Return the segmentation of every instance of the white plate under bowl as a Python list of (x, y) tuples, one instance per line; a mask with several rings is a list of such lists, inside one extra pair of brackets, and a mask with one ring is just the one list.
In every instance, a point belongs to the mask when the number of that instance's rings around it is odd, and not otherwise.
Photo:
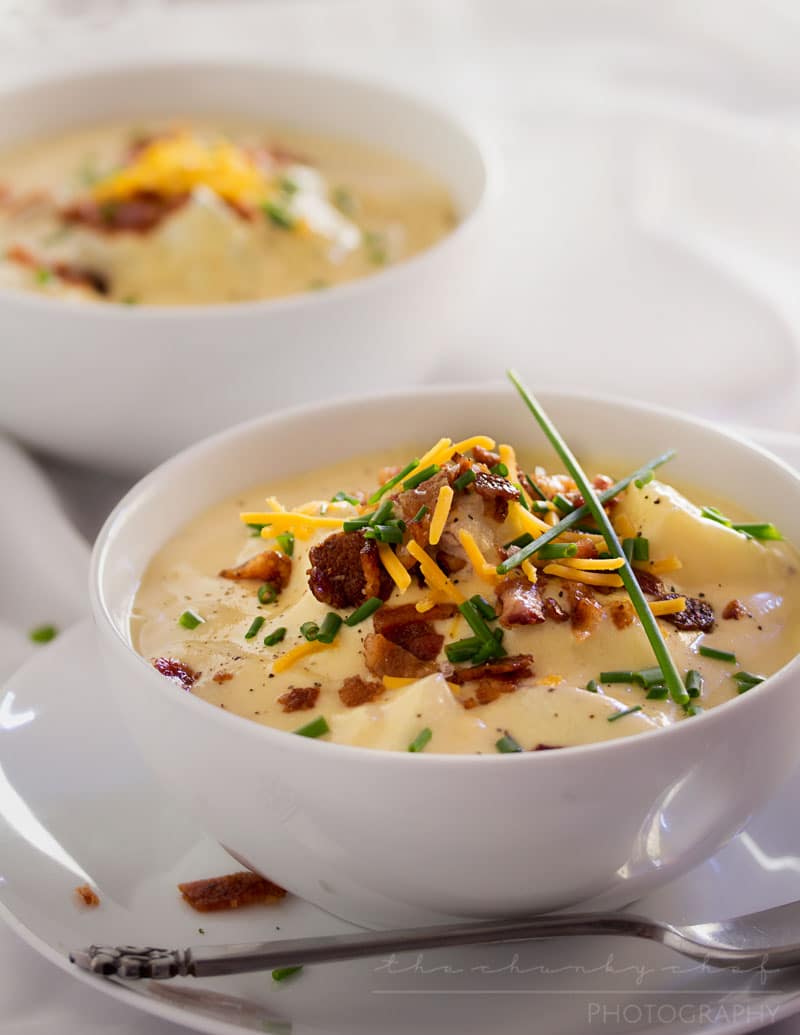
[[(449, 950), (310, 968), (293, 980), (277, 986), (267, 974), (126, 984), (90, 978), (70, 968), (68, 950), (92, 943), (151, 944), (174, 947), (342, 932), (348, 925), (296, 899), (228, 914), (196, 915), (181, 900), (175, 886), (180, 881), (220, 874), (238, 867), (167, 800), (142, 765), (109, 700), (105, 675), (96, 663), (93, 630), (82, 624), (59, 640), (7, 681), (0, 699), (0, 914), (40, 953), (92, 986), (147, 1012), (209, 1032), (231, 1034), (245, 1030), (323, 1035), (365, 1032), (507, 1033), (529, 1035), (534, 1016), (536, 1030), (577, 1032), (602, 1026), (604, 1032), (732, 1033), (752, 1030), (800, 1009), (800, 973), (721, 973), (683, 960), (660, 947), (616, 938), (562, 940), (529, 945)], [(800, 869), (800, 836), (796, 820), (800, 775), (725, 850), (686, 876), (637, 904), (637, 911), (679, 922), (728, 917), (796, 899)], [(95, 911), (79, 908), (72, 889), (87, 881), (99, 889), (103, 904)], [(764, 439), (792, 463), (800, 464), (800, 439), (783, 435)]]

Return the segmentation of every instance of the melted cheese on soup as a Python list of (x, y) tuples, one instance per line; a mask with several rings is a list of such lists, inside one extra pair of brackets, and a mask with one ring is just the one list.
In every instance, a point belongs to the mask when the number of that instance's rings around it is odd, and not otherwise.
[[(337, 529), (311, 527), (308, 538), (295, 538), (289, 583), (274, 602), (258, 603), (258, 581), (230, 581), (217, 573), (276, 545), (242, 529), (239, 513), (263, 509), (265, 497), (277, 498), (289, 509), (310, 500), (329, 501), (339, 490), (373, 492), (378, 468), (406, 463), (410, 450), (369, 457), (252, 490), (218, 504), (196, 518), (157, 553), (142, 579), (130, 617), (134, 647), (147, 659), (178, 659), (199, 677), (190, 690), (210, 704), (271, 727), (293, 731), (322, 715), (330, 729), (325, 739), (347, 744), (405, 752), (422, 730), (431, 730), (426, 752), (496, 754), (498, 740), (509, 733), (525, 750), (583, 744), (627, 736), (687, 719), (682, 708), (668, 698), (657, 699), (636, 683), (601, 683), (595, 692), (585, 689), (604, 672), (653, 668), (652, 650), (637, 618), (620, 629), (612, 618), (615, 606), (628, 599), (624, 589), (593, 593), (603, 615), (588, 636), (569, 620), (507, 626), (502, 643), (508, 655), (533, 655), (533, 674), (489, 703), (465, 707), (471, 686), (452, 683), (445, 655), (437, 657), (444, 670), (415, 680), (377, 677), (365, 668), (364, 642), (373, 631), (372, 617), (352, 627), (342, 624), (332, 645), (309, 645), (300, 629), (308, 622), (321, 625), (332, 608), (309, 591), (310, 552)], [(612, 511), (616, 526), (648, 538), (652, 560), (666, 559), (663, 590), (710, 604), (716, 617), (713, 631), (681, 630), (662, 617), (658, 622), (679, 671), (697, 670), (704, 686), (696, 703), (706, 710), (737, 696), (736, 671), (769, 676), (800, 651), (800, 594), (797, 551), (787, 542), (760, 542), (708, 518), (676, 488), (658, 479), (640, 488), (631, 484)], [(494, 604), (496, 587), (487, 569), (480, 573), (469, 563), (450, 576), (454, 589), (466, 599), (478, 593)], [(447, 521), (462, 520), (495, 566), (474, 509), (478, 497), (467, 488), (452, 505)], [(346, 679), (355, 675), (382, 685), (376, 698), (349, 708), (339, 693)], [(541, 596), (571, 610), (568, 580), (545, 575), (543, 562), (536, 573)], [(415, 576), (403, 593), (395, 586), (383, 608), (419, 603), (430, 598), (431, 589)], [(447, 644), (473, 635), (459, 612), (432, 624)], [(294, 687), (317, 690), (312, 709), (287, 712), (279, 699)], [(340, 501), (312, 504), (304, 510), (330, 518), (358, 515), (359, 507)], [(483, 521), (501, 541), (513, 539), (519, 529), (511, 512), (504, 522)], [(697, 652), (701, 645), (735, 653), (735, 663), (705, 657)], [(193, 629), (183, 628), (178, 619), (189, 608), (203, 621)], [(282, 627), (287, 632), (281, 642), (265, 647), (263, 639)], [(733, 600), (744, 613), (738, 619), (721, 617)], [(264, 620), (255, 637), (245, 638), (257, 616)], [(746, 519), (727, 504), (725, 512)]]

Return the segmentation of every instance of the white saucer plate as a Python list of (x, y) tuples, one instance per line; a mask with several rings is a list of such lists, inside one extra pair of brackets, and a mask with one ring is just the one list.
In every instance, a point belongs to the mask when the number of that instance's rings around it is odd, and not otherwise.
[[(123, 984), (79, 974), (68, 962), (68, 950), (91, 944), (137, 944), (170, 947), (305, 936), (350, 930), (346, 924), (298, 900), (222, 914), (197, 914), (181, 901), (176, 883), (233, 871), (239, 866), (175, 807), (146, 771), (108, 698), (107, 677), (96, 660), (93, 629), (84, 622), (45, 649), (5, 683), (0, 693), (0, 915), (41, 954), (93, 987), (142, 1010), (202, 1031), (229, 1034), (244, 1030), (305, 1035), (381, 1032), (485, 1033), (576, 1032), (600, 1028), (605, 1032), (748, 1032), (800, 1010), (800, 973), (723, 973), (686, 961), (659, 947), (614, 937), (440, 951), (314, 967), (279, 985), (266, 973), (217, 979)], [(797, 899), (800, 882), (800, 835), (796, 821), (800, 787), (799, 776), (719, 855), (636, 906), (637, 911), (681, 922), (726, 917)], [(800, 461), (800, 438), (784, 435), (758, 436), (792, 463)], [(86, 882), (98, 889), (102, 905), (94, 910), (79, 906), (73, 889)], [(456, 822), (470, 821), (467, 802)]]

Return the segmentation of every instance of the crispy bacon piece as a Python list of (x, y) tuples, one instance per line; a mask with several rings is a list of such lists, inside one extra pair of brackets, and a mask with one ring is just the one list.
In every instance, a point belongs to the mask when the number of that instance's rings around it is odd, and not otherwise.
[(584, 559), (595, 559), (599, 555), (594, 541), (588, 537), (581, 537), (576, 544), (576, 557)]
[(493, 505), (493, 516), (496, 521), (502, 522), (506, 519), (510, 502), (519, 500), (519, 490), (505, 478), (483, 471), (477, 471), (475, 480), (471, 485), (478, 494)]
[(511, 682), (516, 682), (534, 675), (533, 658), (531, 654), (507, 655), (477, 666), (457, 669), (448, 677), (450, 682), (460, 685), (484, 679), (499, 679)]
[(568, 613), (564, 611), (554, 597), (547, 597), (544, 601), (544, 613), (546, 618), (561, 623), (568, 621), (570, 617)]
[[(409, 539), (413, 539), (424, 548), (428, 547), (431, 518), (436, 505), (440, 489), (450, 483), (449, 471), (444, 468), (413, 489), (402, 491), (394, 499), (396, 510), (408, 527), (404, 539), (404, 545)], [(398, 557), (407, 568), (413, 567), (416, 562), (402, 547), (398, 552)], [(427, 511), (419, 521), (412, 521), (423, 505), (427, 507)]]
[(285, 713), (289, 713), (301, 710), (308, 710), (313, 708), (318, 698), (320, 691), (318, 687), (303, 687), (291, 688), (290, 690), (278, 697), (278, 703), (282, 704), (282, 709)]
[(472, 454), (476, 462), (481, 463), (490, 469), (499, 463), (501, 459), (499, 453), (486, 449), (478, 445), (472, 448)]
[(290, 579), (292, 568), (292, 562), (290, 558), (278, 551), (267, 550), (262, 552), (233, 568), (224, 569), (219, 572), (219, 576), (231, 580), (241, 580), (254, 579), (263, 582), (270, 582), (279, 591), (286, 587)]
[[(686, 608), (681, 612), (660, 616), (663, 620), (668, 621), (679, 629), (685, 631), (696, 631), (709, 632), (714, 628), (715, 620), (715, 615), (712, 607), (703, 600), (686, 596)], [(684, 594), (670, 593), (660, 594), (658, 599), (663, 600), (675, 599)]]
[(177, 659), (164, 657), (158, 657), (153, 660), (152, 665), (163, 675), (180, 684), (183, 689), (190, 690), (201, 674)]
[(436, 632), (431, 622), (452, 617), (456, 610), (454, 604), (438, 604), (423, 615), (416, 611), (414, 604), (390, 608), (381, 608), (374, 615), (373, 622), (376, 633), (382, 634), (393, 643), (405, 649), (422, 661), (433, 661), (440, 654), (444, 641), (444, 636)]
[(189, 193), (170, 197), (150, 192), (141, 192), (123, 200), (99, 201), (89, 198), (77, 200), (62, 210), (61, 217), (66, 223), (83, 225), (95, 231), (106, 233), (130, 232), (143, 234), (152, 230), (188, 201)]
[(346, 707), (356, 707), (369, 702), (378, 697), (384, 690), (383, 684), (378, 681), (368, 681), (357, 675), (346, 679), (339, 691), (339, 695), (342, 702)]
[(629, 600), (615, 600), (609, 604), (607, 609), (616, 628), (621, 629), (627, 628), (633, 623), (635, 616), (635, 610)]
[(477, 681), (474, 690), (474, 696), (459, 699), (465, 709), (469, 710), (480, 705), (485, 705), (491, 703), (505, 693), (514, 693), (518, 687), (516, 681), (496, 678), (485, 678)]
[(386, 675), (407, 678), (418, 679), (438, 671), (437, 667), (430, 662), (421, 660), (409, 651), (393, 642), (380, 633), (373, 633), (366, 636), (364, 643), (364, 655), (367, 668), (374, 675), (381, 677)]
[(640, 570), (634, 566), (633, 572), (644, 594), (660, 597), (664, 592), (664, 585), (661, 579), (649, 572)]
[(75, 895), (79, 898), (83, 905), (90, 908), (94, 908), (100, 905), (100, 898), (94, 889), (87, 884), (74, 888)]
[(738, 620), (750, 616), (746, 606), (739, 599), (733, 599), (726, 604), (722, 614), (722, 618), (728, 620)]
[(244, 871), (223, 876), (177, 884), (184, 900), (194, 909), (201, 912), (221, 911), (258, 903), (274, 903), (286, 896), (286, 890), (264, 877), (249, 871)]
[(435, 559), (440, 568), (448, 574), (453, 574), (465, 568), (467, 564), (466, 558), (451, 553), (445, 550), (441, 549), (437, 551)]
[(45, 270), (66, 283), (87, 287), (102, 295), (107, 295), (110, 290), (108, 279), (104, 274), (85, 268), (76, 266), (62, 261), (56, 262), (49, 262), (39, 259), (27, 248), (18, 244), (12, 244), (7, 250), (7, 256), (9, 260), (32, 269), (40, 269)]
[(539, 624), (546, 620), (543, 600), (537, 587), (523, 578), (513, 577), (505, 580), (497, 587), (497, 597), (500, 624), (507, 628), (517, 625)]
[(214, 674), (212, 678), (214, 682), (218, 684), (222, 684), (229, 681), (233, 679), (233, 674), (228, 672), (221, 671)]
[(571, 612), (571, 620), (573, 631), (578, 639), (584, 639), (590, 635), (602, 619), (604, 612), (603, 606), (596, 600), (592, 591), (585, 585), (573, 581), (569, 581), (564, 584), (570, 600)]
[(330, 535), (310, 551), (309, 588), (316, 599), (338, 609), (354, 606), (373, 596), (386, 600), (391, 593), (394, 583), (380, 562), (376, 541), (365, 539), (363, 530), (353, 532), (343, 532)]
[(422, 618), (430, 622), (444, 620), (451, 618), (455, 615), (457, 609), (455, 604), (447, 603), (440, 603), (435, 605), (423, 614), (417, 611), (415, 604), (409, 604), (391, 607), (384, 606), (376, 611), (373, 617), (374, 630), (379, 633), (387, 634), (387, 630), (418, 621)]

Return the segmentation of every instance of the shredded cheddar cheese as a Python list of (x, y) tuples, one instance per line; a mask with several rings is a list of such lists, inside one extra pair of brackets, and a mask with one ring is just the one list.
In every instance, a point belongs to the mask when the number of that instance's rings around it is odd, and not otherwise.
[(568, 567), (588, 571), (614, 571), (624, 566), (625, 562), (624, 558), (609, 558), (605, 559), (595, 558), (588, 558), (571, 557), (562, 559), (558, 562)]
[(407, 590), (411, 583), (411, 576), (398, 559), (388, 543), (378, 542), (377, 546), (381, 562), (387, 572), (393, 580), (401, 594)]
[(521, 566), (523, 571), (533, 586), (537, 583), (537, 569), (529, 559), (522, 562)]
[(532, 513), (527, 511), (519, 502), (515, 501), (510, 504), (510, 515), (515, 524), (521, 532), (528, 532), (537, 537), (543, 533), (549, 531), (550, 526), (545, 522)]
[(430, 523), (429, 540), (430, 545), (435, 545), (439, 543), (445, 525), (450, 512), (454, 496), (454, 490), (448, 485), (442, 485), (438, 494), (437, 500)]
[(272, 668), (273, 674), (278, 674), (287, 670), (293, 666), (296, 662), (305, 657), (327, 648), (335, 645), (329, 644), (315, 640), (302, 643), (292, 648), (278, 658), (273, 663)]
[(498, 449), (501, 463), (505, 464), (509, 472), (508, 476), (510, 480), (515, 482), (518, 476), (518, 468), (516, 456), (514, 448), (507, 444), (499, 444)]
[(416, 541), (410, 540), (407, 545), (408, 552), (419, 562), (423, 576), (430, 587), (444, 593), (457, 604), (463, 603), (464, 597), (448, 577), (436, 563), (419, 545)]
[(453, 447), (453, 453), (464, 453), (472, 449), (477, 446), (487, 450), (493, 450), (495, 447), (495, 440), (487, 436), (481, 435), (477, 435), (457, 442)]
[(468, 530), (461, 528), (458, 533), (458, 539), (475, 573), (494, 585), (499, 580), (494, 566), (487, 562), (472, 534)]
[(452, 446), (452, 441), (448, 438), (442, 438), (422, 456), (415, 467), (406, 477), (404, 481), (414, 477), (418, 473), (434, 463), (438, 463), (437, 456)]
[(679, 613), (686, 609), (686, 597), (678, 597), (673, 599), (653, 601), (649, 603), (650, 608), (653, 614), (657, 616)]
[(682, 563), (677, 556), (673, 555), (659, 560), (644, 562), (638, 562), (634, 564), (634, 568), (656, 575), (664, 574), (679, 570), (683, 567)]
[(240, 519), (247, 524), (260, 524), (266, 526), (260, 531), (263, 539), (272, 539), (282, 532), (290, 531), (300, 538), (308, 538), (315, 529), (327, 529), (332, 531), (341, 528), (345, 517), (335, 517), (305, 514), (298, 512), (275, 511), (271, 512), (245, 512), (240, 515)]
[(394, 690), (401, 689), (417, 681), (417, 680), (410, 678), (385, 675), (381, 678), (386, 690)]
[(618, 575), (612, 573), (581, 571), (571, 568), (560, 563), (552, 563), (545, 566), (544, 571), (547, 574), (555, 575), (564, 579), (581, 582), (586, 584), (618, 588), (623, 585), (622, 580)]

